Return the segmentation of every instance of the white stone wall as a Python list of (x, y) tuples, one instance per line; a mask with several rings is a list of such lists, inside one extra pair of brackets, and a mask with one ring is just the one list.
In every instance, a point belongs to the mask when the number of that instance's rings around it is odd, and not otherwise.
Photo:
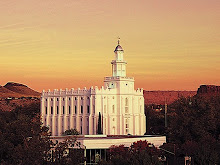
[(84, 135), (90, 134), (91, 135), (97, 134), (99, 112), (101, 113), (102, 121), (102, 128), (103, 134), (110, 135), (124, 135), (128, 134), (137, 135), (143, 135), (146, 130), (146, 126), (144, 110), (144, 106), (143, 89), (134, 90), (134, 78), (130, 77), (126, 77), (126, 63), (123, 58), (123, 51), (120, 45), (118, 45), (115, 50), (115, 60), (112, 61), (112, 77), (105, 77), (103, 86), (99, 89), (98, 87), (87, 89), (71, 89), (47, 91), (42, 91), (41, 104), (41, 112), (43, 125), (49, 127), (53, 136), (60, 136), (66, 130), (74, 128)]
[[(45, 126), (49, 126), (51, 132), (53, 136), (61, 135), (64, 131), (72, 128), (76, 128), (81, 134), (97, 134), (98, 116), (100, 111), (102, 116), (103, 130), (103, 134), (112, 134), (123, 135), (128, 134), (139, 135), (145, 133), (145, 124), (144, 107), (143, 90), (133, 91), (136, 92), (132, 95), (117, 95), (117, 90), (104, 88), (98, 89), (97, 87), (94, 89), (92, 88), (88, 90), (87, 89), (67, 90), (58, 90), (42, 92), (41, 103), (41, 110), (43, 125)], [(126, 132), (126, 124), (125, 120), (128, 119), (129, 132)], [(139, 131), (142, 126), (143, 130)], [(126, 99), (128, 100), (126, 105)], [(135, 122), (135, 118), (138, 122)], [(140, 111), (140, 106), (142, 108)]]

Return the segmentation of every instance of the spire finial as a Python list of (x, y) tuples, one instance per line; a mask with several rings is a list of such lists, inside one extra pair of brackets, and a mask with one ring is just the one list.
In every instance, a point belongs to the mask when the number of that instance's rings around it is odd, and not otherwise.
[(120, 45), (120, 37), (118, 37), (118, 45)]

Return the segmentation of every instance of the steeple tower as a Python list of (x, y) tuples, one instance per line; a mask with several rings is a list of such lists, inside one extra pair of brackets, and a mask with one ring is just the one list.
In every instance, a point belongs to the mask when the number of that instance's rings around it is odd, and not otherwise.
[(126, 64), (127, 64), (125, 60), (124, 62), (123, 56), (124, 52), (122, 47), (120, 45), (120, 38), (118, 38), (118, 44), (115, 49), (114, 51), (115, 55), (115, 59), (114, 60), (113, 59), (111, 63), (112, 65), (112, 76), (115, 77), (126, 77)]

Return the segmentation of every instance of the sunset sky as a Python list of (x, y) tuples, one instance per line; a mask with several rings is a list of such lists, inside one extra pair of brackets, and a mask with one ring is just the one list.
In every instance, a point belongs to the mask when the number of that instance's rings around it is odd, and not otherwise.
[(120, 36), (121, 40), (121, 45), (125, 51), (124, 58), (128, 62), (127, 69), (127, 76), (135, 77), (135, 87), (143, 88), (146, 90), (196, 90), (202, 84), (209, 84), (220, 85), (220, 0), (116, 0), (0, 0), (0, 85), (3, 85), (9, 81), (17, 82), (25, 84), (34, 89), (39, 91), (51, 89), (59, 89), (98, 86), (103, 85), (103, 80), (105, 76), (111, 76), (111, 61), (114, 57), (114, 50), (117, 45), (117, 37)]

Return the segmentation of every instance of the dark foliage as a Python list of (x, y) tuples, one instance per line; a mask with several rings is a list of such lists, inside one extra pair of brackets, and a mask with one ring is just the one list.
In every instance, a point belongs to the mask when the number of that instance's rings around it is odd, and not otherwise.
[[(39, 103), (34, 103), (32, 104), (18, 107), (12, 111), (0, 111), (0, 164), (15, 164), (24, 165), (31, 164), (35, 165), (44, 164), (79, 164), (84, 161), (83, 150), (78, 142), (77, 143), (76, 136), (70, 139), (66, 139), (66, 141), (58, 143), (53, 143), (49, 138), (48, 127), (41, 127), (40, 117), (39, 113), (40, 109)], [(77, 133), (74, 129), (73, 133)], [(72, 129), (70, 131), (72, 134)]]
[(169, 112), (168, 138), (169, 142), (175, 143), (180, 146), (177, 150), (177, 156), (183, 155), (187, 155), (192, 157), (193, 164), (203, 165), (208, 164), (220, 164), (220, 159), (219, 161), (220, 155), (220, 96), (217, 95), (212, 97), (203, 97), (198, 95), (192, 98), (182, 98), (173, 103), (169, 108)]
[(157, 165), (161, 164), (159, 161), (158, 157), (160, 153), (159, 154), (159, 150), (152, 145), (148, 143), (146, 142), (148, 141), (137, 141), (139, 142), (134, 142), (129, 148), (124, 146), (124, 145), (110, 147), (109, 154), (110, 160), (107, 162), (102, 162), (99, 164), (118, 165), (122, 165), (120, 164), (127, 165), (149, 165), (149, 164), (153, 165)]
[(68, 129), (70, 130), (66, 130), (63, 134), (64, 135), (79, 135), (81, 133), (75, 129)]
[[(40, 121), (39, 110), (39, 104), (33, 104), (29, 105), (26, 105), (22, 107), (18, 107), (13, 111), (8, 112), (0, 111), (0, 163), (3, 164), (43, 164), (45, 160), (43, 160), (50, 148), (50, 142), (47, 136), (47, 132), (42, 131), (46, 129), (41, 129), (40, 125), (41, 125)], [(46, 136), (41, 136), (45, 134)]]

